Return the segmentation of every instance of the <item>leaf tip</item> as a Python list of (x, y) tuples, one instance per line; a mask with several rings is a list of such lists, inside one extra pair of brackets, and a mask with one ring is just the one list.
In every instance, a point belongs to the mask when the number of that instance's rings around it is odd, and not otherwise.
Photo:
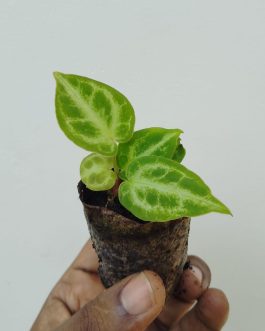
[(233, 217), (234, 216), (230, 209), (228, 207), (227, 209), (227, 214)]
[(55, 71), (54, 70), (53, 75), (56, 81), (57, 80), (61, 77), (60, 76), (64, 75), (60, 72), (56, 71)]
[(231, 211), (228, 207), (225, 206), (224, 210), (223, 208), (223, 213), (229, 215), (233, 217), (233, 215)]
[(216, 199), (217, 205), (216, 212), (218, 212), (224, 214), (229, 215), (233, 217), (233, 215), (230, 209), (224, 204), (219, 200)]

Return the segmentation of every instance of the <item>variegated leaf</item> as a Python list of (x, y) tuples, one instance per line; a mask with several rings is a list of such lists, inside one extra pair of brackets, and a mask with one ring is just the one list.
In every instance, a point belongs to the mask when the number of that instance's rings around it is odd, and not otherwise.
[(145, 156), (137, 159), (130, 163), (126, 171), (126, 176), (127, 180), (120, 185), (119, 192), (119, 199), (122, 205), (138, 218), (145, 221), (154, 221), (161, 222), (175, 219), (186, 216), (196, 216), (212, 212), (217, 212), (227, 214), (232, 214), (225, 205), (212, 195), (210, 189), (203, 181), (200, 177), (176, 161), (156, 156)]
[(117, 176), (113, 169), (114, 169), (114, 157), (105, 157), (98, 154), (92, 153), (85, 158), (81, 163), (80, 168), (80, 174), (82, 182), (90, 189), (96, 191), (102, 191), (107, 190), (113, 187), (116, 181)]
[(84, 77), (56, 72), (54, 75), (57, 83), (55, 104), (57, 119), (61, 128), (68, 138), (81, 147), (87, 150), (109, 156), (114, 156), (117, 151), (117, 142), (125, 142), (129, 140), (133, 134), (135, 119), (134, 111), (131, 105), (125, 96), (113, 88), (100, 82)]
[(133, 134), (133, 137), (129, 141), (125, 143), (119, 144), (118, 148), (117, 161), (118, 167), (123, 170), (122, 174), (124, 174), (124, 171), (130, 162), (137, 158), (142, 156), (155, 155), (164, 157), (171, 158), (175, 152), (179, 137), (183, 130), (177, 129), (167, 129), (154, 127), (152, 128), (148, 128), (137, 131)]
[(172, 159), (180, 163), (181, 163), (184, 158), (186, 154), (186, 150), (185, 149), (181, 143), (179, 143), (176, 149), (174, 154), (173, 155)]

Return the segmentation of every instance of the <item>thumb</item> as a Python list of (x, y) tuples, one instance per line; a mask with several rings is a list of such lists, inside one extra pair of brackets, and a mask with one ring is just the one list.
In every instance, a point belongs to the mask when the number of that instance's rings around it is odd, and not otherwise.
[(134, 330), (141, 331), (145, 330), (160, 313), (165, 303), (165, 290), (161, 278), (156, 274), (150, 271), (146, 271), (129, 276), (105, 291), (94, 300), (86, 305), (69, 320), (56, 331), (77, 331), (81, 330), (92, 331), (132, 331)]

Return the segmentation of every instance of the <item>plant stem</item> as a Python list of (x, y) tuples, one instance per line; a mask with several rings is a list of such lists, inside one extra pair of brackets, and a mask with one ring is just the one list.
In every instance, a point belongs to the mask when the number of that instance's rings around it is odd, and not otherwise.
[(111, 190), (112, 192), (113, 197), (116, 198), (118, 195), (118, 190), (121, 183), (122, 182), (120, 178), (116, 178), (118, 179), (116, 180), (115, 184)]
[(113, 187), (113, 188), (108, 191), (108, 194), (107, 203), (106, 207), (110, 207), (114, 205), (114, 201), (117, 196), (118, 196), (118, 192), (119, 186), (121, 183), (122, 182), (120, 178), (117, 178), (117, 179), (114, 186)]

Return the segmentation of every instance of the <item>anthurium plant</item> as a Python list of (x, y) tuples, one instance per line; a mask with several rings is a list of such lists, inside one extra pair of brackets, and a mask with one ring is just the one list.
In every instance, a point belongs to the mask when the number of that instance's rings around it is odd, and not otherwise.
[(88, 189), (95, 191), (101, 191), (110, 190), (115, 187), (113, 194), (118, 194), (119, 203), (139, 219), (148, 222), (164, 222), (184, 217), (193, 217), (212, 212), (231, 214), (230, 210), (212, 194), (210, 189), (199, 176), (181, 164), (186, 152), (181, 142), (180, 135), (184, 132), (180, 129), (168, 129), (156, 127), (145, 128), (134, 132), (135, 118), (134, 109), (126, 97), (115, 89), (105, 84), (92, 79), (75, 75), (55, 72), (54, 76), (57, 84), (56, 91), (56, 116), (61, 129), (70, 140), (80, 147), (92, 153), (85, 157), (81, 163), (80, 170), (81, 179)]

